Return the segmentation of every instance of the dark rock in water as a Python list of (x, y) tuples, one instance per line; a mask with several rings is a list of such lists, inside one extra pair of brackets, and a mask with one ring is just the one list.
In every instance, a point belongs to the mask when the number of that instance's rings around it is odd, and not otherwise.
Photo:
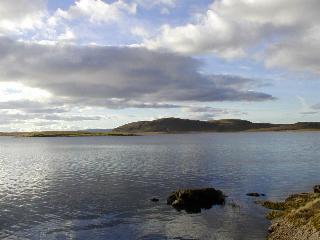
[(254, 192), (253, 193), (249, 193), (245, 194), (248, 196), (255, 197), (265, 196), (265, 194), (262, 194)]
[(155, 202), (159, 202), (159, 199), (157, 198), (153, 198), (151, 199), (150, 200), (150, 201)]
[(314, 193), (320, 193), (320, 185), (317, 185), (313, 187)]
[(189, 213), (197, 213), (201, 212), (201, 209), (210, 209), (214, 205), (223, 205), (225, 202), (225, 196), (222, 191), (211, 188), (205, 188), (203, 189), (181, 189), (174, 192), (167, 198), (167, 204), (173, 207), (178, 210), (184, 210)]

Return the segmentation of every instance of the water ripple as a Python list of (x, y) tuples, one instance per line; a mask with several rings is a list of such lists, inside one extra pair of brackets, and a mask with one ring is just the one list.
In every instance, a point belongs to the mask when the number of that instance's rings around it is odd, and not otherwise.
[[(305, 191), (319, 181), (320, 133), (244, 133), (146, 136), (137, 138), (96, 137), (84, 138), (0, 138), (0, 239), (181, 239), (264, 239), (268, 223), (264, 218), (265, 210), (254, 204), (252, 199), (247, 197), (245, 193), (255, 191), (266, 193), (268, 197), (280, 199), (293, 192)], [(213, 186), (221, 189), (241, 207), (235, 210), (227, 205), (223, 208), (217, 207), (199, 214), (189, 215), (183, 212), (177, 212), (165, 204), (166, 196), (173, 190), (184, 187), (202, 187)], [(159, 203), (153, 203), (148, 200), (153, 197), (161, 198)]]

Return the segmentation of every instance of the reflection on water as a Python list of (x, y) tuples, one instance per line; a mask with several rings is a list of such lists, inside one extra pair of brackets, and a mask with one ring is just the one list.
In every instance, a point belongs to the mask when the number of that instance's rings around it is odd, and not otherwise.
[[(319, 181), (320, 133), (306, 132), (308, 133), (222, 133), (183, 135), (170, 135), (135, 137), (46, 138), (0, 138), (0, 239), (9, 239), (238, 239), (265, 239), (268, 223), (264, 218), (265, 210), (253, 203), (254, 199), (246, 196), (246, 193), (255, 191), (267, 194), (268, 198), (280, 199), (293, 192), (306, 191)], [(223, 190), (229, 197), (229, 202), (234, 201), (239, 207), (228, 205), (215, 207), (199, 214), (188, 214), (176, 211), (166, 204), (166, 197), (176, 188), (207, 187), (211, 186)], [(149, 201), (153, 197), (159, 198), (160, 202), (156, 203)]]

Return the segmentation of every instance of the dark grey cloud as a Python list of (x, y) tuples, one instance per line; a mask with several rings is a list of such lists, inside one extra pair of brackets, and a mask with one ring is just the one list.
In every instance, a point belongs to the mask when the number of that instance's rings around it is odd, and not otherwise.
[(320, 103), (314, 105), (313, 104), (312, 109), (320, 110)]
[(57, 121), (72, 121), (70, 122), (77, 121), (93, 121), (100, 120), (103, 118), (99, 116), (81, 116), (75, 115), (77, 116), (71, 115), (73, 116), (59, 115), (55, 114), (52, 114), (48, 115), (41, 115), (40, 117), (36, 117), (44, 120)]
[(25, 115), (21, 114), (9, 114), (5, 112), (0, 112), (0, 125), (4, 125), (11, 124), (20, 123), (24, 122), (25, 118), (26, 118)]
[(189, 118), (195, 119), (206, 120), (211, 120), (216, 118), (222, 115), (226, 115), (230, 114), (233, 116), (241, 116), (246, 115), (246, 113), (242, 111), (232, 109), (220, 108), (216, 108), (208, 106), (185, 106), (181, 108), (183, 109), (183, 111), (187, 113)]
[(320, 103), (316, 104), (315, 104), (311, 106), (309, 111), (305, 111), (299, 113), (301, 114), (306, 115), (311, 115), (318, 114), (320, 109)]
[(71, 105), (74, 104), (81, 105), (85, 106), (100, 107), (111, 109), (115, 109), (134, 108), (148, 108), (152, 109), (175, 108), (179, 108), (182, 106), (181, 105), (166, 103), (149, 102), (145, 102), (133, 101), (129, 99), (107, 99), (87, 98), (78, 98), (74, 99), (70, 99), (66, 102)]
[(305, 111), (307, 112), (302, 112), (299, 114), (307, 115), (311, 115), (319, 113), (318, 111)]
[(4, 38), (0, 38), (0, 81), (18, 81), (29, 86), (48, 90), (57, 97), (68, 97), (74, 101), (86, 99), (90, 101), (98, 100), (123, 99), (134, 107), (147, 107), (143, 103), (153, 104), (162, 102), (189, 101), (203, 102), (218, 101), (262, 101), (275, 99), (270, 95), (265, 93), (248, 90), (258, 87), (258, 80), (225, 75), (204, 75), (198, 72), (201, 62), (193, 58), (167, 53), (154, 52), (143, 48), (115, 47), (80, 46), (61, 45), (49, 46), (14, 41)]
[(30, 123), (31, 120), (33, 124), (37, 122), (40, 122), (44, 124), (48, 121), (51, 122), (71, 122), (90, 121), (94, 121), (101, 120), (104, 118), (100, 116), (89, 116), (65, 114), (52, 114), (30, 113), (11, 113), (7, 111), (0, 111), (0, 125), (14, 124), (29, 123)]
[(14, 101), (10, 101), (0, 102), (0, 110), (18, 110), (27, 113), (48, 113), (46, 114), (53, 113), (64, 113), (69, 111), (69, 109), (63, 106), (58, 106), (62, 104), (60, 104), (52, 102), (47, 102), (49, 103), (43, 102), (34, 101), (26, 100), (18, 100)]

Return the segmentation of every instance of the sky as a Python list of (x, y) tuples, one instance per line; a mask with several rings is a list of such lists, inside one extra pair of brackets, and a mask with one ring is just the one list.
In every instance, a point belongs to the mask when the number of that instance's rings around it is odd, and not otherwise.
[(319, 97), (320, 83), (320, 0), (115, 0), (0, 0), (0, 131), (24, 131), (98, 129), (113, 128), (129, 122), (171, 117), (205, 120), (231, 118), (244, 119), (256, 122), (289, 123), (308, 121), (320, 121), (320, 101)]

